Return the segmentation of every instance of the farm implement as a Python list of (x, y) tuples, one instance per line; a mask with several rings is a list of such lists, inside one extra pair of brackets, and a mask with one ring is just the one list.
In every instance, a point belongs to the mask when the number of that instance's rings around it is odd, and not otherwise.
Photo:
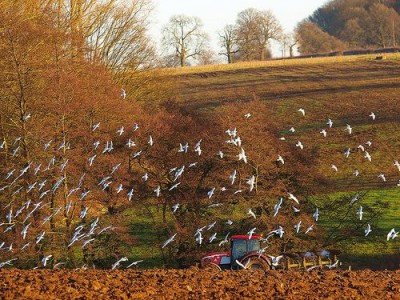
[(336, 268), (340, 265), (338, 258), (340, 251), (336, 250), (324, 250), (301, 252), (296, 252), (290, 253), (286, 252), (276, 256), (265, 254), (265, 248), (261, 248), (261, 237), (256, 235), (234, 235), (231, 237), (230, 250), (225, 252), (213, 252), (209, 253), (201, 259), (201, 267), (206, 269), (223, 270), (232, 269), (230, 270), (249, 269), (258, 269), (266, 271), (272, 269), (309, 269), (326, 267), (331, 269)]

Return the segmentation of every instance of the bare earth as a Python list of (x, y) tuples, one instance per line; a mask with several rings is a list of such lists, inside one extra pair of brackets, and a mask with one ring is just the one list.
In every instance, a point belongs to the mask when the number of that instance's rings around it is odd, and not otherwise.
[(313, 270), (309, 272), (293, 271), (269, 271), (266, 275), (260, 271), (231, 271), (217, 272), (200, 270), (194, 267), (186, 270), (149, 270), (145, 271), (127, 270), (106, 271), (102, 270), (30, 270), (4, 269), (0, 270), (0, 299), (140, 299), (244, 299), (249, 298), (260, 299), (400, 299), (400, 270), (394, 271), (369, 271)]

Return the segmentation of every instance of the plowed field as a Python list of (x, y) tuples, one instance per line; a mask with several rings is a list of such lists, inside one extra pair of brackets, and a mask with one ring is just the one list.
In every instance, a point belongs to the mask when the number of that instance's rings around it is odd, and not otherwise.
[(319, 270), (313, 270), (309, 272), (291, 271), (270, 271), (266, 274), (259, 271), (252, 271), (248, 270), (216, 272), (200, 270), (194, 267), (186, 270), (149, 270), (145, 271), (127, 270), (106, 271), (100, 270), (28, 270), (6, 269), (0, 270), (0, 299), (102, 299), (106, 298), (117, 299), (243, 299), (247, 298), (258, 299), (384, 299), (400, 299), (400, 270), (394, 271), (381, 271), (377, 272), (368, 270), (359, 271)]

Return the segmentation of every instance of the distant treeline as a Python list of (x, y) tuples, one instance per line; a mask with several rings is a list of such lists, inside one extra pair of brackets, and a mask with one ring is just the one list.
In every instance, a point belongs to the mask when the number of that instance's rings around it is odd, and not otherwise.
[(296, 37), (298, 49), (301, 54), (336, 52), (343, 52), (344, 56), (344, 49), (353, 49), (396, 48), (400, 43), (400, 1), (368, 0), (332, 0), (316, 10), (311, 16), (299, 23), (296, 29)]

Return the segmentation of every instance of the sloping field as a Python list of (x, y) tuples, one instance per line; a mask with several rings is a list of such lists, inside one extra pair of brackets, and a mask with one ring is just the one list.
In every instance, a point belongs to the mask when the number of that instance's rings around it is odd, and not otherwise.
[(271, 271), (266, 274), (254, 271), (226, 271), (218, 273), (207, 272), (194, 267), (186, 270), (116, 271), (80, 270), (76, 271), (58, 270), (36, 270), (26, 271), (9, 269), (0, 271), (0, 298), (5, 299), (153, 299), (247, 299), (251, 297), (257, 299), (400, 299), (400, 271), (389, 271), (375, 272), (367, 270), (363, 271), (325, 271), (315, 270), (308, 272), (287, 272)]

